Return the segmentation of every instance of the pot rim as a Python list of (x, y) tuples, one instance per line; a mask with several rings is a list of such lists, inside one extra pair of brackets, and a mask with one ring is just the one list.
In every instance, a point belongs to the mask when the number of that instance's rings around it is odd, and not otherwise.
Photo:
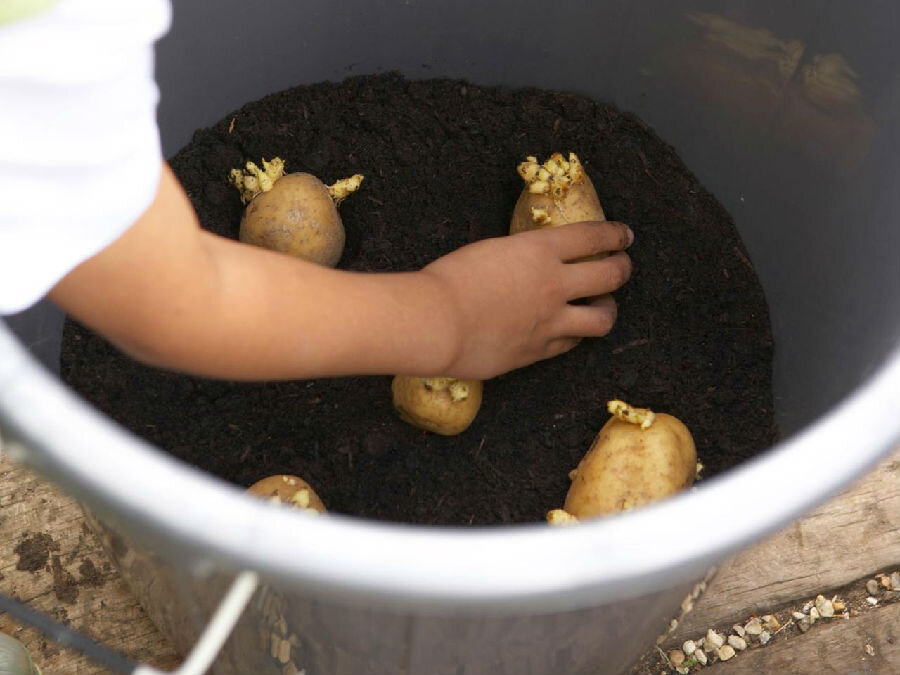
[(7, 442), (7, 450), (102, 513), (151, 538), (153, 549), (186, 561), (193, 571), (253, 569), (275, 581), (359, 602), (376, 600), (421, 609), (572, 609), (651, 592), (698, 580), (711, 563), (775, 530), (834, 495), (875, 464), (900, 436), (900, 346), (894, 348), (881, 366), (843, 400), (812, 423), (763, 454), (683, 494), (625, 514), (558, 529), (541, 523), (477, 528), (417, 526), (369, 521), (347, 516), (311, 517), (248, 497), (239, 488), (192, 467), (137, 438), (78, 397), (38, 363), (0, 321), (0, 423), (22, 443)]

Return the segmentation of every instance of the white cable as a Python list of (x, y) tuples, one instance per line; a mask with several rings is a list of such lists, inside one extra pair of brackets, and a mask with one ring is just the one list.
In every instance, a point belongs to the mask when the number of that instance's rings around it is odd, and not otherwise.
[[(184, 662), (170, 675), (202, 675), (207, 671), (231, 633), (234, 627), (259, 584), (258, 576), (255, 572), (243, 571), (237, 576), (207, 625), (203, 633)], [(140, 665), (133, 671), (133, 675), (168, 675), (164, 672), (146, 665)]]

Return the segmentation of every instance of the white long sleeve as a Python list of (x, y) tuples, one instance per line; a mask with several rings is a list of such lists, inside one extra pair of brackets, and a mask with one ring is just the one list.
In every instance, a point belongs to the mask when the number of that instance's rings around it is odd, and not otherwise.
[(168, 30), (172, 12), (168, 0), (60, 0), (32, 15), (0, 25), (0, 314), (16, 313), (36, 302), (72, 269), (113, 242), (141, 216), (154, 197), (163, 163), (155, 112), (159, 96), (153, 73), (153, 43)]

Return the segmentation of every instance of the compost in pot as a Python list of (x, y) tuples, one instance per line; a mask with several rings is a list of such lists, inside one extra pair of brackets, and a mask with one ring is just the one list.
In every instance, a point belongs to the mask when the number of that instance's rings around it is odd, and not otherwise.
[(700, 184), (665, 142), (633, 115), (576, 95), (532, 89), (487, 88), (452, 80), (408, 81), (394, 74), (292, 88), (244, 106), (209, 129), (202, 130), (170, 161), (207, 229), (236, 240), (243, 210), (239, 194), (229, 183), (229, 172), (253, 159), (282, 157), (289, 171), (313, 173), (327, 183), (358, 172), (367, 178), (357, 194), (340, 206), (347, 238), (339, 269), (380, 272), (417, 269), (460, 246), (482, 238), (505, 235), (523, 183), (515, 168), (525, 157), (575, 151), (596, 188), (608, 219), (628, 223), (635, 232), (633, 278), (617, 295), (619, 319), (609, 337), (585, 341), (569, 353), (485, 382), (481, 411), (468, 429), (456, 436), (434, 435), (404, 423), (393, 410), (390, 376), (247, 384), (208, 380), (154, 369), (132, 361), (75, 322), (66, 323), (61, 369), (67, 382), (108, 415), (179, 458), (244, 487), (271, 473), (303, 475), (333, 511), (373, 519), (429, 524), (489, 524), (537, 521), (564, 500), (573, 470), (608, 417), (606, 402), (614, 397), (678, 416), (690, 430), (707, 476), (717, 474), (768, 448), (776, 437), (771, 390), (772, 340), (764, 295), (728, 212)]

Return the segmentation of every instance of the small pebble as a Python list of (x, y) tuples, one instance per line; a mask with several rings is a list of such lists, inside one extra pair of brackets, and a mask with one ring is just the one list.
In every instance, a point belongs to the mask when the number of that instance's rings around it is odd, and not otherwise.
[(895, 571), (890, 575), (891, 585), (892, 589), (900, 591), (900, 572)]
[(806, 615), (801, 612), (794, 611), (792, 614), (793, 618), (798, 621), (806, 618)]
[(734, 633), (741, 637), (745, 637), (745, 631), (744, 627), (738, 624), (734, 624), (736, 625), (733, 625), (732, 629)]
[(812, 625), (816, 620), (820, 618), (820, 613), (816, 607), (812, 607), (809, 614), (810, 622)]
[(880, 584), (883, 588), (887, 590), (891, 588), (891, 582), (890, 577), (886, 575), (882, 575), (880, 578)]
[(865, 649), (866, 653), (870, 656), (874, 656), (875, 655), (875, 651), (874, 647), (870, 644), (865, 644)]
[(706, 665), (708, 661), (707, 654), (701, 649), (697, 649), (694, 656), (700, 665)]
[(754, 617), (747, 622), (744, 627), (745, 633), (751, 636), (759, 636), (762, 631), (762, 626), (759, 620)]
[(723, 636), (712, 629), (709, 629), (705, 637), (705, 647), (707, 651), (716, 650), (723, 646), (725, 641)]
[(835, 610), (834, 603), (820, 595), (816, 598), (816, 608), (819, 615), (824, 618), (830, 618), (834, 616)]
[(767, 644), (770, 640), (771, 636), (769, 632), (764, 629), (760, 634), (759, 639), (761, 644), (763, 645)]
[(871, 579), (866, 582), (866, 589), (869, 595), (876, 595), (879, 591), (879, 584), (875, 579)]
[(677, 668), (683, 664), (685, 660), (685, 654), (679, 649), (673, 649), (668, 652), (667, 656), (670, 662), (674, 668)]
[(802, 611), (805, 615), (806, 614), (810, 611), (810, 608), (814, 605), (814, 601), (809, 601), (803, 605)]
[(837, 600), (832, 603), (833, 609), (836, 612), (841, 612), (845, 610), (846, 606), (844, 602), (839, 600)]
[(675, 671), (681, 675), (687, 675), (690, 671), (689, 667), (685, 666), (681, 666), (677, 668), (676, 667)]
[(286, 640), (281, 640), (279, 647), (278, 659), (281, 664), (286, 664), (290, 661), (291, 653), (291, 647), (290, 643)]
[(725, 645), (717, 649), (717, 655), (721, 661), (727, 661), (735, 656), (735, 652), (733, 648), (729, 645)]
[(890, 590), (892, 591), (886, 591), (883, 595), (883, 601), (892, 601), (900, 598), (900, 591)]
[(870, 596), (869, 595), (866, 599), (867, 603), (872, 606), (876, 606), (878, 603), (878, 599), (874, 597)]
[(728, 637), (728, 644), (737, 651), (742, 651), (747, 648), (747, 644), (744, 638), (736, 635), (732, 635)]
[(685, 654), (689, 656), (694, 654), (696, 650), (696, 643), (692, 640), (686, 640), (682, 646), (682, 650)]
[(803, 634), (808, 631), (810, 627), (810, 622), (808, 618), (805, 617), (797, 622), (798, 627)]
[(772, 615), (765, 615), (762, 617), (762, 621), (766, 629), (770, 631), (775, 631), (779, 629), (781, 625), (777, 618)]

